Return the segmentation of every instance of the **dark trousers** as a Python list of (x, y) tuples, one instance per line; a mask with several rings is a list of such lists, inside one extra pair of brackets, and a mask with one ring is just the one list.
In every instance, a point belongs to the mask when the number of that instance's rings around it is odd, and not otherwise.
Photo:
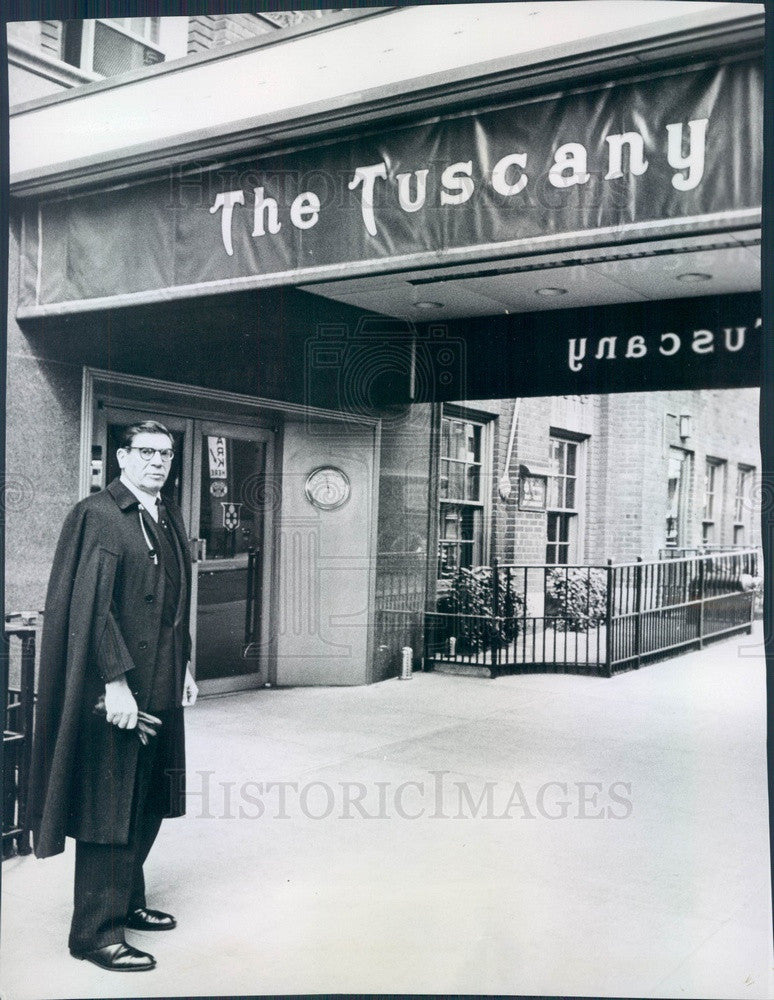
[(127, 844), (101, 844), (76, 841), (74, 909), (68, 944), (71, 952), (80, 953), (124, 941), (124, 924), (128, 913), (146, 904), (143, 865), (156, 838), (163, 818), (154, 802), (154, 793), (167, 779), (165, 773), (167, 758), (163, 724), (158, 735), (150, 740), (148, 746), (140, 746), (139, 751), (129, 838)]

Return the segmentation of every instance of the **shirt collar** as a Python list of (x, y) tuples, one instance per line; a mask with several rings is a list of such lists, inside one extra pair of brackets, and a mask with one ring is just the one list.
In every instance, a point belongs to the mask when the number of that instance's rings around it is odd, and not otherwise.
[(137, 487), (126, 479), (121, 474), (120, 481), (137, 499), (140, 503), (151, 515), (156, 521), (158, 517), (158, 512), (157, 497)]

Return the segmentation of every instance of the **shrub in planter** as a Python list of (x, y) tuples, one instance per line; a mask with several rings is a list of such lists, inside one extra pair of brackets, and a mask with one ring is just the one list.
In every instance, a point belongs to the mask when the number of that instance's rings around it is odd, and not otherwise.
[(460, 568), (453, 577), (448, 591), (438, 598), (437, 611), (456, 618), (447, 618), (443, 624), (447, 637), (455, 637), (457, 641), (456, 650), (460, 653), (473, 653), (490, 649), (494, 639), (503, 645), (511, 642), (518, 634), (518, 618), (524, 612), (524, 601), (521, 595), (506, 592), (507, 579), (504, 570), (499, 573), (500, 599), (500, 615), (495, 619), (492, 574), (490, 567), (482, 566), (471, 570)]
[(604, 623), (606, 615), (606, 575), (604, 570), (593, 568), (585, 569), (575, 568), (567, 570), (557, 568), (549, 571), (546, 577), (546, 597), (545, 612), (546, 618), (556, 619), (551, 623), (557, 631), (586, 631), (590, 627), (597, 626)]

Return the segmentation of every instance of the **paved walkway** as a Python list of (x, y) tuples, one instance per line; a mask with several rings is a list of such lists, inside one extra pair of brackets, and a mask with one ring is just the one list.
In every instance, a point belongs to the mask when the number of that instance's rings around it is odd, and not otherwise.
[(156, 953), (158, 969), (129, 979), (74, 960), (66, 953), (73, 853), (44, 861), (16, 858), (3, 865), (2, 998), (9, 999), (336, 992), (524, 993), (747, 998), (773, 997), (765, 755), (765, 685), (759, 632), (608, 680), (588, 677), (536, 675), (486, 680), (425, 674), (363, 688), (264, 690), (202, 702), (189, 713), (189, 764), (191, 797), (188, 817), (166, 823), (150, 861), (150, 903), (177, 913), (181, 926), (167, 935), (133, 934), (129, 940)]

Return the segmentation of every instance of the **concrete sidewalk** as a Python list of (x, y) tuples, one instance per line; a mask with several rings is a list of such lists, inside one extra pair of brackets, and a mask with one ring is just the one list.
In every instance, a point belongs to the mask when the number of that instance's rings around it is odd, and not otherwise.
[(126, 977), (71, 959), (66, 950), (72, 887), (72, 851), (50, 860), (14, 859), (3, 865), (2, 1000), (330, 992), (500, 993), (766, 998), (773, 996), (765, 728), (765, 671), (758, 631), (613, 679), (539, 674), (487, 680), (427, 674), (360, 688), (267, 690), (199, 702), (188, 717), (189, 815), (165, 824), (149, 863), (149, 904), (175, 912), (180, 927), (170, 934), (129, 934), (129, 940), (157, 955), (156, 971)]

